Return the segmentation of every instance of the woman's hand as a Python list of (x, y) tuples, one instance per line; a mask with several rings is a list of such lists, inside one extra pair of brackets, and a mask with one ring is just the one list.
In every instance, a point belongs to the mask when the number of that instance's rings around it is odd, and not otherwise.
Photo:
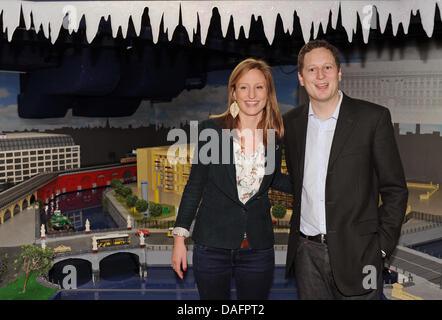
[[(184, 243), (185, 237), (179, 236), (174, 236), (174, 244), (172, 254), (172, 267), (173, 269), (182, 280), (183, 278), (183, 270), (186, 271), (187, 269), (187, 251), (186, 247)], [(182, 269), (181, 268), (182, 265)]]

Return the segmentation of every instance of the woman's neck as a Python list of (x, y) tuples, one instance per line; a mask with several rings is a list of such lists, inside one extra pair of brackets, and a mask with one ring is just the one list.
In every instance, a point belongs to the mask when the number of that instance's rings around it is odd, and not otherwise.
[(258, 125), (261, 120), (262, 112), (260, 114), (253, 116), (244, 115), (240, 113), (239, 116), (239, 130), (242, 131), (246, 129), (252, 130), (253, 131), (258, 128)]
[(240, 116), (239, 129), (241, 136), (241, 148), (244, 154), (248, 156), (254, 152), (255, 152), (260, 142), (262, 142), (263, 138), (262, 134), (262, 130), (257, 130), (259, 122), (260, 122), (262, 113), (256, 116)]

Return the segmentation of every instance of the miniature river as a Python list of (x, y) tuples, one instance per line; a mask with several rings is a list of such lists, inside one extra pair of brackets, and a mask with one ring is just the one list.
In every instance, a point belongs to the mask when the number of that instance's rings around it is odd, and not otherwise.
[[(62, 215), (68, 217), (73, 226), (75, 231), (84, 231), (85, 229), (86, 220), (89, 220), (91, 229), (105, 229), (116, 228), (117, 225), (110, 215), (103, 213), (102, 200), (102, 195), (105, 188), (98, 188), (77, 192), (73, 192), (61, 195), (56, 197), (48, 203), (47, 210), (48, 211), (40, 213), (41, 223), (46, 225), (53, 215), (56, 209), (60, 210)], [(48, 234), (55, 233), (48, 228)]]
[[(199, 298), (191, 266), (188, 270), (183, 280), (176, 277), (173, 271), (170, 267), (149, 267), (147, 270), (147, 277), (143, 279), (134, 273), (117, 271), (119, 265), (115, 263), (115, 270), (113, 274), (108, 270), (108, 274), (100, 276), (100, 281), (96, 283), (89, 281), (81, 285), (75, 290), (63, 290), (56, 293), (52, 298), (55, 300), (198, 300)], [(298, 300), (295, 281), (284, 278), (285, 268), (282, 266), (277, 266), (274, 275), (274, 280), (269, 299), (272, 300)], [(232, 299), (236, 298), (235, 284), (232, 281)]]

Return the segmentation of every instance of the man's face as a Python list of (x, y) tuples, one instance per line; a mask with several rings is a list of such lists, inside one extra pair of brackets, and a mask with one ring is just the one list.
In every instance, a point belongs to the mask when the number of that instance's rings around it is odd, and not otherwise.
[(320, 47), (322, 48), (317, 48), (305, 54), (304, 59), (304, 64), (303, 69), (298, 72), (298, 76), (301, 86), (304, 86), (312, 103), (335, 103), (339, 98), (338, 90), (339, 88), (339, 83), (342, 77), (341, 69), (338, 70), (333, 54), (328, 49)]

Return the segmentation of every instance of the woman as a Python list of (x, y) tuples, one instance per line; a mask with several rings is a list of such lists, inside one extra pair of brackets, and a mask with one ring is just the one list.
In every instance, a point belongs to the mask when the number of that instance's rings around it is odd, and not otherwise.
[[(281, 173), (281, 151), (280, 142), (284, 135), (283, 124), (277, 102), (274, 84), (269, 66), (263, 61), (249, 58), (241, 62), (232, 72), (229, 82), (229, 108), (222, 114), (202, 122), (199, 127), (200, 132), (205, 129), (211, 129), (219, 135), (219, 161), (215, 163), (208, 163), (199, 159), (192, 165), (190, 176), (183, 193), (175, 226), (173, 230), (174, 242), (172, 257), (172, 266), (179, 277), (183, 277), (182, 269), (187, 270), (187, 253), (184, 241), (189, 235), (190, 226), (196, 214), (195, 226), (192, 235), (194, 241), (193, 260), (193, 268), (196, 282), (201, 299), (230, 299), (230, 288), (232, 275), (235, 280), (238, 299), (267, 299), (273, 279), (274, 265), (274, 238), (268, 193), (269, 188), (291, 193), (292, 189), (289, 177)], [(226, 148), (222, 143), (223, 129), (230, 129), (231, 135)], [(272, 160), (274, 165), (269, 172), (265, 168)], [(276, 142), (270, 142), (273, 131)], [(199, 142), (198, 151), (205, 144)]]

